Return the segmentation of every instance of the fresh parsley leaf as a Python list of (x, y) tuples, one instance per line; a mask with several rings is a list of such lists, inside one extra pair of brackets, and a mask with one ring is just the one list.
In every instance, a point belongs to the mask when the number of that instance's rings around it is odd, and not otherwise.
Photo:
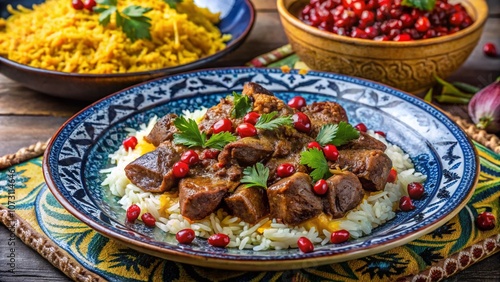
[(196, 146), (204, 147), (206, 140), (206, 134), (201, 132), (200, 131), (197, 124), (195, 120), (191, 119), (187, 119), (182, 116), (175, 118), (173, 123), (179, 132), (174, 134), (174, 138), (173, 140), (175, 144), (181, 144), (190, 147), (198, 147)]
[(169, 8), (174, 8), (172, 9), (176, 8), (176, 5), (181, 2), (183, 1), (181, 0), (164, 0), (165, 4), (166, 3), (171, 7)]
[(221, 150), (229, 143), (237, 140), (236, 136), (235, 136), (228, 132), (221, 132), (211, 136), (205, 143), (203, 147), (208, 147), (216, 149)]
[(314, 170), (310, 174), (314, 182), (315, 182), (321, 179), (330, 177), (331, 175), (327, 161), (322, 151), (316, 148), (312, 148), (302, 152), (300, 159), (300, 164), (305, 165)]
[(251, 111), (252, 107), (252, 103), (249, 96), (233, 92), (233, 107), (231, 113), (231, 117), (236, 118), (240, 118), (244, 116), (249, 112)]
[(265, 130), (274, 130), (281, 126), (290, 125), (292, 125), (293, 121), (291, 116), (283, 116), (275, 118), (274, 118), (278, 113), (276, 111), (266, 114), (262, 114), (259, 119), (255, 125), (255, 128)]
[(328, 144), (332, 144), (336, 146), (340, 146), (350, 141), (359, 137), (359, 131), (350, 124), (346, 122), (342, 121), (338, 124), (327, 124), (322, 126), (316, 138), (316, 140), (320, 145), (324, 146)]
[(240, 182), (245, 185), (246, 183), (245, 188), (256, 187), (267, 189), (267, 182), (269, 175), (269, 168), (265, 167), (262, 163), (256, 163), (255, 165), (250, 167), (246, 167), (243, 171), (243, 175), (244, 175)]
[(403, 0), (401, 3), (402, 6), (411, 7), (417, 8), (421, 10), (431, 11), (434, 9), (436, 2), (436, 0)]

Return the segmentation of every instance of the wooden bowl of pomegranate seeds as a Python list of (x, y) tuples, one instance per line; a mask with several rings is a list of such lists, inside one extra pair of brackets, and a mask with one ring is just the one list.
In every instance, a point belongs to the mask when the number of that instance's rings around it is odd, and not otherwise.
[[(402, 5), (401, 0), (278, 0), (278, 9), (285, 32), (295, 52), (312, 69), (339, 73), (361, 77), (383, 83), (416, 94), (421, 94), (436, 82), (434, 76), (447, 77), (463, 64), (479, 41), (488, 12), (488, 7), (484, 0), (437, 0), (435, 7), (423, 7), (419, 9)], [(406, 2), (416, 3), (424, 1), (407, 0)]]

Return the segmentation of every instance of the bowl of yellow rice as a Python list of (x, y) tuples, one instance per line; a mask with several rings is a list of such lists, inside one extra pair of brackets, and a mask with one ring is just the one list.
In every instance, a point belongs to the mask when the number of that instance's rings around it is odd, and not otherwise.
[(202, 0), (97, 0), (96, 6), (90, 9), (76, 9), (70, 0), (14, 0), (0, 3), (0, 72), (6, 76), (33, 90), (54, 96), (81, 100), (94, 101), (122, 89), (144, 81), (163, 76), (199, 68), (222, 57), (240, 46), (248, 35), (253, 25), (255, 17), (254, 8), (249, 0), (220, 1)]

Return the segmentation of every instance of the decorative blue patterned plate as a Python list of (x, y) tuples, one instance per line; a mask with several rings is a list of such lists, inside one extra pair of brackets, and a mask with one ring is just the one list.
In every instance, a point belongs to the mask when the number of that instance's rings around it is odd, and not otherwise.
[[(479, 167), (475, 149), (463, 131), (443, 113), (422, 100), (388, 87), (369, 81), (346, 76), (320, 72), (310, 72), (305, 76), (293, 71), (287, 75), (278, 69), (226, 68), (226, 69), (204, 70), (171, 76), (145, 83), (112, 95), (88, 107), (66, 122), (52, 139), (45, 154), (43, 168), (46, 181), (51, 191), (64, 207), (80, 220), (104, 235), (122, 242), (138, 250), (176, 261), (209, 267), (239, 270), (277, 270), (299, 268), (349, 260), (381, 252), (413, 240), (435, 229), (453, 217), (466, 203), (474, 191)], [(125, 127), (137, 127), (146, 122), (154, 115), (161, 116), (167, 113), (215, 105), (221, 97), (242, 89), (244, 83), (250, 81), (257, 82), (286, 100), (298, 94), (303, 95), (308, 102), (327, 100), (335, 101), (344, 106), (352, 124), (363, 122), (369, 127), (386, 132), (389, 141), (402, 147), (410, 156), (418, 171), (429, 176), (425, 184), (427, 197), (417, 202), (415, 210), (406, 213), (398, 212), (396, 218), (375, 229), (370, 235), (338, 245), (318, 246), (313, 253), (303, 253), (298, 250), (265, 251), (259, 252), (211, 247), (202, 239), (200, 244), (181, 246), (174, 239), (157, 229), (153, 232), (139, 224), (135, 225), (124, 224), (125, 216), (114, 198), (101, 187), (103, 176), (98, 171), (109, 165), (107, 155), (118, 148), (126, 135)]]

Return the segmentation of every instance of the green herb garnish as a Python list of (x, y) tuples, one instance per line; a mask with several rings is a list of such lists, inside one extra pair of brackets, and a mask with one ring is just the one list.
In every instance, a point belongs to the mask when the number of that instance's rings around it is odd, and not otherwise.
[(183, 145), (190, 147), (214, 148), (219, 150), (223, 149), (225, 145), (236, 140), (235, 136), (228, 132), (221, 132), (213, 135), (207, 140), (206, 133), (200, 131), (196, 122), (192, 119), (187, 119), (181, 116), (175, 119), (173, 123), (179, 132), (174, 134), (173, 143)]
[(312, 148), (302, 152), (300, 159), (300, 164), (308, 166), (309, 168), (313, 169), (310, 175), (315, 182), (321, 179), (330, 177), (332, 174), (330, 173), (328, 163), (322, 151), (316, 148)]
[(255, 125), (255, 128), (265, 130), (274, 130), (281, 126), (292, 125), (293, 121), (291, 116), (283, 116), (275, 118), (274, 118), (278, 113), (276, 111), (266, 114), (262, 114)]
[(120, 12), (117, 8), (117, 0), (95, 0), (99, 5), (92, 9), (99, 14), (99, 23), (104, 26), (107, 26), (111, 20), (111, 17), (114, 13), (117, 27), (120, 27), (130, 40), (134, 42), (139, 39), (151, 39), (151, 35), (149, 29), (151, 25), (151, 19), (145, 16), (146, 13), (152, 10), (152, 8), (138, 6), (136, 5), (132, 5), (125, 8)]
[(269, 175), (269, 168), (265, 167), (262, 163), (256, 163), (255, 165), (250, 167), (246, 167), (243, 171), (243, 175), (244, 175), (240, 182), (240, 183), (245, 184), (245, 188), (256, 187), (267, 189), (267, 182)]
[(411, 7), (417, 8), (421, 10), (431, 11), (434, 9), (436, 2), (436, 0), (403, 0), (401, 3), (402, 6)]
[(332, 144), (336, 146), (340, 146), (350, 141), (359, 137), (359, 131), (350, 124), (346, 122), (342, 121), (338, 124), (327, 124), (322, 126), (316, 138), (316, 140), (322, 147), (328, 144)]
[(249, 96), (233, 92), (233, 107), (231, 113), (231, 117), (236, 118), (240, 118), (244, 116), (249, 112), (252, 110), (252, 103)]
[(164, 0), (165, 4), (166, 2), (170, 7), (171, 8), (176, 8), (176, 5), (181, 2), (183, 1), (181, 0)]

